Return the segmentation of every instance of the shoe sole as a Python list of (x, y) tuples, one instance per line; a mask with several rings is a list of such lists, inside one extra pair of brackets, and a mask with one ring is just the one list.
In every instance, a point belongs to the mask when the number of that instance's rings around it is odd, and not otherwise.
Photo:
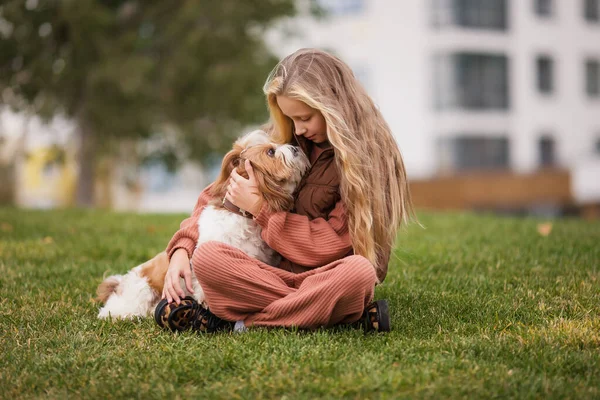
[(389, 313), (389, 309), (387, 301), (383, 300), (380, 300), (375, 302), (377, 306), (378, 311), (379, 327), (379, 332), (390, 332), (391, 328), (391, 323)]
[(155, 309), (154, 316), (155, 321), (162, 329), (166, 328), (166, 319), (163, 318), (164, 312), (165, 307), (169, 304), (167, 300), (168, 299), (162, 299), (157, 305)]

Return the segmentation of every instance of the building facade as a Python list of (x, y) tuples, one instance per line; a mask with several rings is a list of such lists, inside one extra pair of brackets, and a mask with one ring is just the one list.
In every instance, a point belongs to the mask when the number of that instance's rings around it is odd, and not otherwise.
[(411, 178), (422, 179), (471, 171), (506, 170), (522, 174), (549, 167), (565, 168), (583, 179), (584, 192), (600, 201), (600, 175), (594, 183), (589, 178), (600, 161), (600, 0), (319, 0), (330, 16), (320, 21), (301, 18), (290, 22), (301, 33), (295, 37), (273, 37), (273, 45), (282, 56), (302, 47), (317, 47), (331, 50), (348, 62), (379, 107), (397, 137)]

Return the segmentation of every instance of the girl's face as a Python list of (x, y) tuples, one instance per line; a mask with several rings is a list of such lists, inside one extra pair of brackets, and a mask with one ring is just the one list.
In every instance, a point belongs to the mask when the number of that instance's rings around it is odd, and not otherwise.
[(321, 112), (309, 106), (301, 101), (284, 96), (277, 96), (277, 103), (282, 112), (293, 121), (296, 135), (303, 136), (307, 139), (317, 144), (328, 143), (326, 122)]

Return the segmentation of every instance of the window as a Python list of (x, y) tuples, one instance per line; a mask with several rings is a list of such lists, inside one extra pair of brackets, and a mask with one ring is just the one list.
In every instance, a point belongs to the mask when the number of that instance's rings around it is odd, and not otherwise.
[(318, 4), (329, 13), (336, 16), (344, 15), (359, 14), (364, 12), (365, 6), (365, 0), (318, 0)]
[(553, 14), (553, 0), (535, 0), (534, 5), (535, 3), (535, 11), (538, 16), (545, 17), (551, 17)]
[(433, 22), (435, 26), (440, 27), (452, 25), (473, 28), (482, 28), (500, 30), (507, 30), (507, 4), (508, 0), (432, 0)]
[(435, 56), (434, 65), (434, 84), (436, 108), (441, 109), (472, 109), (476, 110), (489, 109), (507, 109), (509, 92), (508, 85), (508, 60), (506, 56), (502, 55), (471, 53), (457, 53), (455, 54), (443, 54)]
[(547, 136), (542, 136), (539, 141), (538, 145), (539, 151), (539, 163), (541, 167), (550, 167), (556, 165), (556, 146), (554, 138)]
[(591, 97), (600, 97), (600, 60), (587, 60), (585, 68), (586, 82), (586, 90), (587, 94)]
[(463, 171), (509, 169), (509, 145), (508, 138), (504, 136), (488, 137), (473, 135), (462, 135), (447, 139), (442, 139), (439, 146), (442, 171)]
[(539, 56), (536, 61), (537, 75), (537, 85), (539, 92), (546, 94), (552, 93), (554, 89), (553, 77), (554, 73), (554, 62), (550, 57), (546, 56)]
[(584, 0), (584, 17), (587, 21), (592, 22), (600, 22), (600, 0)]

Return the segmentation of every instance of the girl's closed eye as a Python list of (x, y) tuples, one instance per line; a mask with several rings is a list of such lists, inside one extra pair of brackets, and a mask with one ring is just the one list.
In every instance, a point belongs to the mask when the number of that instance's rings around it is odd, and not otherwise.
[(305, 117), (301, 117), (300, 120), (304, 122), (308, 121), (309, 119), (310, 121), (311, 116), (307, 116)]

